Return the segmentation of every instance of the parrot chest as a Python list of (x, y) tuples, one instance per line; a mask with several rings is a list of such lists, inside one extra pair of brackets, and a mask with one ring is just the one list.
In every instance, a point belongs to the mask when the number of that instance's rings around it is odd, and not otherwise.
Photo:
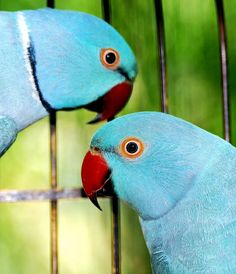
[(147, 223), (142, 222), (142, 225), (145, 237), (150, 253), (153, 265), (154, 273), (220, 273), (235, 273), (236, 269), (236, 256), (236, 222), (226, 223), (225, 217), (221, 222), (217, 220), (209, 219), (203, 219), (196, 221), (197, 215), (193, 218), (190, 217), (186, 220), (183, 215), (179, 216), (184, 221), (168, 222), (162, 222), (150, 221)]

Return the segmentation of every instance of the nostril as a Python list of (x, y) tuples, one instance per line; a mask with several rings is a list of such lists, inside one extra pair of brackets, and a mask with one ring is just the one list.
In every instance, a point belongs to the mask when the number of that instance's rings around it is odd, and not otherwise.
[(97, 154), (101, 152), (100, 148), (99, 148), (95, 146), (91, 146), (90, 149), (93, 154)]

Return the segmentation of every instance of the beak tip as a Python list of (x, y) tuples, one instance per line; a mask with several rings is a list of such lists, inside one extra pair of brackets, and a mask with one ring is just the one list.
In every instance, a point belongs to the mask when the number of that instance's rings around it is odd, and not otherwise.
[(95, 194), (91, 194), (93, 195), (88, 196), (91, 202), (101, 211), (102, 211), (102, 209), (99, 204), (97, 200), (97, 195)]
[(88, 122), (86, 123), (89, 124), (91, 124), (89, 125), (94, 124), (98, 122), (102, 121), (102, 114), (98, 113), (95, 117), (96, 118), (94, 118)]

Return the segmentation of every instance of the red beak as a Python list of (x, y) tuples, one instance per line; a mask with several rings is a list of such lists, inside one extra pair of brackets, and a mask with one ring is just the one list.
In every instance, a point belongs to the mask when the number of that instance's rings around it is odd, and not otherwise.
[(111, 119), (125, 106), (129, 99), (131, 95), (133, 87), (133, 83), (126, 81), (124, 82), (119, 84), (114, 87), (108, 92), (106, 94), (95, 101), (85, 106), (85, 108), (94, 111), (98, 112), (97, 116), (92, 120), (88, 123), (91, 124), (96, 123), (96, 122), (104, 120), (109, 120)]
[(83, 161), (82, 166), (81, 174), (83, 186), (86, 194), (96, 207), (98, 207), (101, 211), (101, 209), (97, 201), (97, 192), (103, 188), (106, 183), (109, 179), (110, 175), (110, 171), (106, 162), (100, 153), (93, 153), (89, 151), (86, 154)]

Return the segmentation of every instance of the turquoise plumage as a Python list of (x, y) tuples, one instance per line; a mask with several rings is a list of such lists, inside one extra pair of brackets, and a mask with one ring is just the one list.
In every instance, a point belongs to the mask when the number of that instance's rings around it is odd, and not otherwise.
[[(0, 33), (1, 37), (0, 50), (0, 75), (1, 79), (0, 86), (0, 139), (8, 140), (8, 142), (0, 142), (0, 156), (14, 140), (18, 131), (44, 117), (54, 110), (71, 109), (84, 107), (99, 113), (95, 121), (109, 119), (117, 113), (125, 104), (129, 98), (132, 88), (132, 83), (137, 73), (136, 62), (133, 52), (125, 41), (117, 31), (101, 19), (86, 13), (51, 9), (42, 9), (38, 10), (13, 12), (0, 12)], [(11, 126), (5, 128), (6, 123)]]
[[(236, 148), (222, 139), (190, 123), (167, 114), (151, 112), (140, 112), (118, 118), (102, 127), (92, 139), (90, 150), (85, 157), (82, 168), (82, 178), (85, 191), (92, 201), (96, 204), (96, 193), (107, 188), (111, 180), (116, 194), (134, 208), (138, 213), (146, 242), (150, 253), (154, 273), (193, 274), (198, 273), (231, 274), (236, 273), (236, 179)], [(96, 173), (98, 168), (100, 172)]]

